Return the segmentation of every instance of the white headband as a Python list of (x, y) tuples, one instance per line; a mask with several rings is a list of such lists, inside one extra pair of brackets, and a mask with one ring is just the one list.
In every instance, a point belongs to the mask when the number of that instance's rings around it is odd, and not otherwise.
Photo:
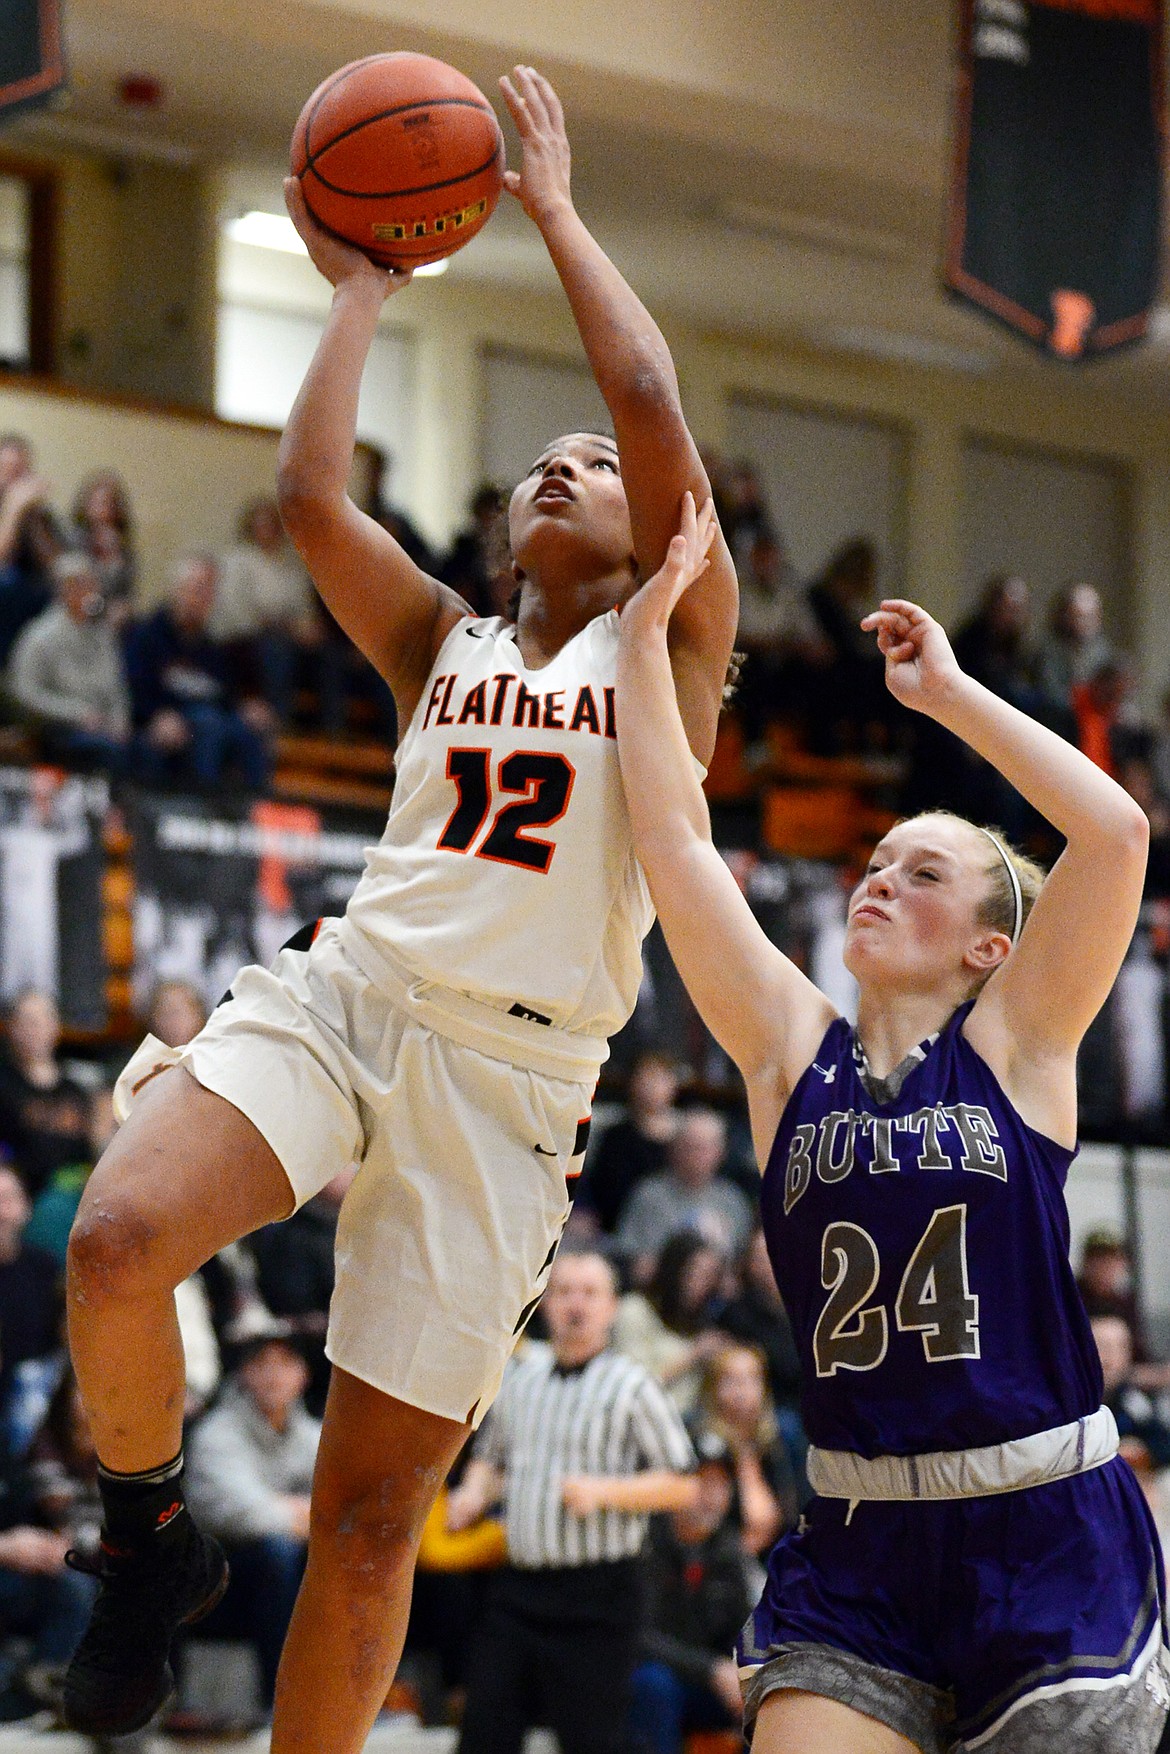
[(996, 835), (986, 828), (980, 827), (981, 831), (995, 848), (1003, 862), (1008, 874), (1011, 886), (1013, 899), (1013, 916), (1011, 938), (1013, 947), (1018, 943), (1023, 923), (1023, 897), (1018, 875), (1006, 848)]

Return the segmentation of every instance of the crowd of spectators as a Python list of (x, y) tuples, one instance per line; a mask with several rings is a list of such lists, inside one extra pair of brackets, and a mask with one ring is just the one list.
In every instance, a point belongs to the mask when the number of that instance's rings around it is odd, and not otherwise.
[[(564, 1275), (557, 1306), (538, 1310), (519, 1351), (527, 1382), (550, 1381), (543, 1359), (564, 1355), (570, 1380), (597, 1354), (655, 1385), (662, 1413), (690, 1443), (690, 1494), (680, 1498), (649, 1457), (646, 1493), (621, 1502), (621, 1512), (643, 1517), (651, 1490), (666, 1494), (612, 1616), (602, 1589), (597, 1613), (628, 1645), (623, 1746), (649, 1754), (679, 1754), (692, 1731), (725, 1736), (731, 1754), (738, 1721), (728, 1642), (761, 1584), (763, 1562), (777, 1537), (795, 1524), (808, 1495), (796, 1349), (733, 1139), (721, 1116), (692, 1094), (682, 1070), (654, 1052), (634, 1064), (628, 1103), (601, 1114), (560, 1258), (606, 1265)], [(32, 991), (14, 1002), (0, 1058), (0, 1549), (0, 1720), (51, 1712), (61, 1667), (88, 1611), (92, 1581), (64, 1566), (66, 1548), (92, 1550), (99, 1519), (93, 1448), (62, 1341), (61, 1290), (65, 1235), (84, 1180), (112, 1127), (108, 1087), (61, 1059), (55, 1007)], [(198, 1635), (244, 1641), (254, 1652), (256, 1718), (270, 1709), (277, 1663), (306, 1555), (308, 1499), (327, 1378), (323, 1339), (333, 1279), (333, 1236), (350, 1173), (324, 1189), (293, 1219), (232, 1245), (179, 1290), (179, 1312), (188, 1364), (188, 1487), (195, 1514), (229, 1546), (235, 1584)], [(580, 1602), (556, 1561), (538, 1580), (512, 1567), (503, 1537), (479, 1475), (462, 1473), (479, 1457), (498, 1473), (508, 1440), (490, 1415), (432, 1521), (397, 1699), (431, 1722), (458, 1717), (467, 1685), (494, 1688), (475, 1708), (491, 1712), (503, 1678), (498, 1663), (474, 1664), (499, 1646), (500, 1627), (525, 1616), (532, 1663), (577, 1637)], [(1098, 1229), (1085, 1238), (1079, 1280), (1102, 1360), (1107, 1400), (1160, 1523), (1170, 1537), (1170, 1505), (1161, 1482), (1170, 1465), (1170, 1368), (1154, 1359), (1141, 1326), (1129, 1250), (1116, 1234)], [(591, 1482), (562, 1477), (539, 1447), (524, 1461), (564, 1496), (559, 1541), (604, 1508)], [(179, 1044), (203, 1021), (198, 995), (174, 980), (157, 989), (149, 1019), (163, 1038)], [(572, 1308), (583, 1292), (592, 1310), (585, 1321)], [(674, 1469), (686, 1453), (664, 1436)], [(585, 1334), (587, 1359), (568, 1357)]]

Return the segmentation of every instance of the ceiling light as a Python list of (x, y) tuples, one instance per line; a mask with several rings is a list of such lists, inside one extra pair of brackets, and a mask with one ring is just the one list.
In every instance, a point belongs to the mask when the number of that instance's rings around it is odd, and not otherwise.
[[(227, 223), (225, 228), (227, 235), (235, 241), (258, 247), (302, 255), (308, 255), (306, 247), (296, 230), (291, 219), (286, 216), (262, 210), (252, 210)], [(447, 258), (436, 262), (419, 266), (414, 272), (419, 276), (435, 276), (447, 271)]]

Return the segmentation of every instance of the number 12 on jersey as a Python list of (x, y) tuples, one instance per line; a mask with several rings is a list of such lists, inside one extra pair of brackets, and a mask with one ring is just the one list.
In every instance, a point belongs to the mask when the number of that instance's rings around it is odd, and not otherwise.
[(448, 750), (446, 776), (456, 784), (456, 804), (437, 842), (439, 848), (467, 854), (491, 815), (491, 825), (474, 850), (474, 856), (544, 874), (549, 870), (557, 844), (523, 832), (530, 828), (551, 826), (566, 814), (577, 770), (562, 754), (521, 750), (499, 760), (495, 794), (521, 794), (517, 802), (501, 802), (492, 793), (490, 749), (453, 747)]

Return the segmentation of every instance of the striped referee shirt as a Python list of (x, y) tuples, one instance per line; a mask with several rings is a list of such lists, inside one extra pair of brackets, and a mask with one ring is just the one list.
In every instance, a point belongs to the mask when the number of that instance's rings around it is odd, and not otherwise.
[(568, 1567), (634, 1558), (641, 1551), (648, 1515), (606, 1509), (579, 1516), (568, 1511), (562, 1502), (562, 1482), (576, 1475), (627, 1477), (645, 1471), (687, 1472), (695, 1466), (694, 1450), (678, 1415), (657, 1382), (636, 1362), (606, 1349), (579, 1368), (560, 1368), (549, 1347), (534, 1344), (509, 1366), (502, 1389), (480, 1433), (474, 1454), (504, 1474), (506, 1533), (511, 1564), (523, 1568)]

